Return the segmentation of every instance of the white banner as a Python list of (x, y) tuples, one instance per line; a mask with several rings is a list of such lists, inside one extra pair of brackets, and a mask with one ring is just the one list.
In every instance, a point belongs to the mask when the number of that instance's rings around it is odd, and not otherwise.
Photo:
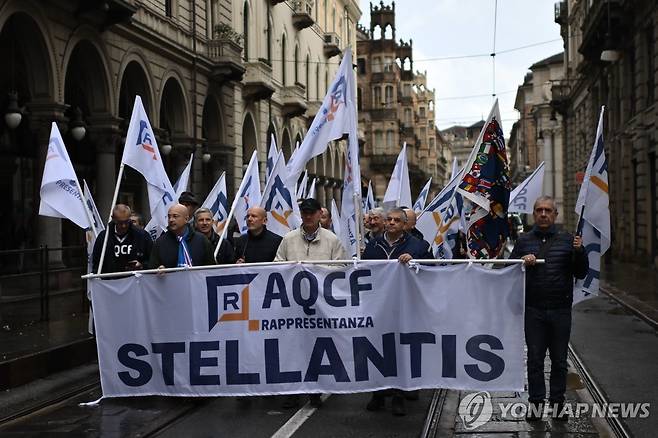
[(376, 261), (336, 268), (297, 264), (264, 266), (245, 265), (107, 280), (91, 280), (103, 397), (162, 395), (169, 396), (230, 396), (299, 393), (350, 393), (396, 388), (407, 390), (436, 387), (467, 390), (523, 391), (524, 376), (523, 345), (524, 275), (520, 265), (494, 270), (474, 265), (421, 266), (418, 271), (396, 262)]

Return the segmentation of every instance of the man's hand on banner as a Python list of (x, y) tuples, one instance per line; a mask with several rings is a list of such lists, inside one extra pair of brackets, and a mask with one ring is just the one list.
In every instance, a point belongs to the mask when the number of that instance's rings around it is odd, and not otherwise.
[(532, 266), (536, 264), (536, 259), (535, 255), (531, 254), (529, 254), (522, 257), (523, 263), (526, 266)]
[(404, 254), (402, 254), (398, 259), (400, 263), (406, 264), (413, 258), (410, 254), (406, 253)]

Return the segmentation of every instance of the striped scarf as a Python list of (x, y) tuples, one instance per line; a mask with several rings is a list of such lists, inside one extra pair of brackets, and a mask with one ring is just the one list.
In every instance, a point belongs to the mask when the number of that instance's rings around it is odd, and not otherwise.
[(179, 244), (178, 253), (178, 262), (177, 266), (180, 267), (188, 266), (189, 267), (193, 266), (191, 256), (190, 256), (186, 241), (190, 231), (189, 227), (186, 227), (184, 232), (182, 236), (177, 236)]

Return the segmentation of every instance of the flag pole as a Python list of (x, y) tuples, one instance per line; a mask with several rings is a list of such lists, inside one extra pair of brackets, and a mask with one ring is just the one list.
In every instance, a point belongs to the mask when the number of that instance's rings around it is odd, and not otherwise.
[[(355, 192), (353, 192), (353, 199), (355, 211), (355, 229), (357, 245), (356, 256), (357, 260), (361, 260), (361, 248), (362, 240), (361, 227), (363, 223), (360, 212), (361, 212), (361, 207), (358, 194)], [(353, 184), (356, 188), (356, 181), (353, 181)], [(361, 188), (359, 180), (359, 191)]]
[(101, 274), (101, 272), (106, 252), (106, 250), (109, 234), (109, 225), (112, 219), (112, 212), (117, 200), (121, 181), (124, 170), (125, 163), (121, 162), (113, 196), (112, 202), (110, 207), (110, 211), (107, 223), (106, 231), (101, 252), (100, 260), (97, 274)]
[(234, 215), (234, 210), (237, 204), (238, 197), (235, 197), (228, 215), (226, 220), (226, 224), (223, 229), (218, 242), (214, 251), (214, 257), (216, 258), (222, 243), (225, 238), (232, 219)]

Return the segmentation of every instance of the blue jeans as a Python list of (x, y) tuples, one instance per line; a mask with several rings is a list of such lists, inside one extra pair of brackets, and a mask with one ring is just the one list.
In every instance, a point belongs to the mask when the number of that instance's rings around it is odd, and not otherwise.
[(530, 402), (538, 403), (543, 402), (546, 397), (546, 391), (544, 375), (544, 363), (547, 349), (551, 360), (549, 402), (554, 403), (562, 403), (565, 399), (567, 368), (567, 357), (571, 326), (571, 308), (557, 309), (545, 309), (526, 307), (525, 312), (525, 336), (527, 348), (528, 388)]

